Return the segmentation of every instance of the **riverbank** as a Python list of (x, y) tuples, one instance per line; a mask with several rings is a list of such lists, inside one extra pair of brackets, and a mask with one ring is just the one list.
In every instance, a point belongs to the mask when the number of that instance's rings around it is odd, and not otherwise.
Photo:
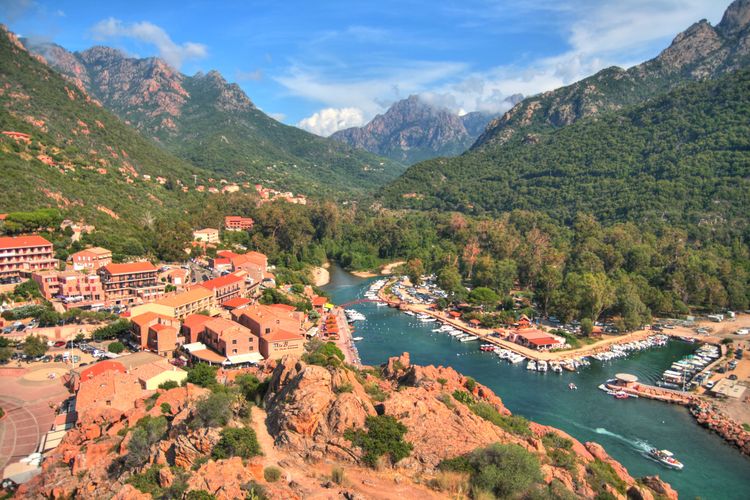
[(330, 273), (328, 267), (331, 265), (327, 263), (320, 267), (314, 267), (311, 269), (312, 281), (315, 286), (320, 287), (327, 285), (330, 281)]
[(405, 263), (405, 261), (397, 261), (385, 265), (380, 268), (379, 272), (367, 271), (356, 271), (350, 272), (350, 274), (359, 278), (365, 279), (380, 276), (388, 276), (393, 274), (394, 270)]

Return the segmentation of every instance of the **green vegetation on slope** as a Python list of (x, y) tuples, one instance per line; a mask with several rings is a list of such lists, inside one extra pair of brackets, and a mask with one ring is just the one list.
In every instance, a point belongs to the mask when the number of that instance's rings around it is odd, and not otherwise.
[[(31, 136), (29, 143), (0, 134), (0, 181), (4, 187), (0, 203), (0, 212), (10, 212), (48, 207), (60, 208), (64, 215), (77, 218), (117, 233), (124, 247), (129, 243), (145, 254), (142, 236), (144, 229), (148, 230), (155, 219), (169, 215), (174, 218), (181, 213), (185, 204), (205, 197), (193, 191), (183, 194), (177, 181), (192, 185), (194, 174), (205, 180), (203, 172), (166, 152), (128, 127), (107, 111), (90, 101), (88, 97), (48, 67), (35, 59), (15, 43), (13, 35), (0, 30), (0, 130), (21, 132)], [(156, 181), (157, 175), (167, 179), (163, 186)], [(143, 179), (144, 174), (152, 176), (150, 182)]]
[(578, 212), (592, 213), (603, 221), (666, 221), (670, 223), (745, 228), (750, 207), (750, 71), (740, 71), (714, 81), (690, 84), (640, 106), (582, 121), (550, 133), (514, 138), (505, 145), (490, 145), (454, 159), (438, 159), (413, 166), (400, 178), (384, 190), (384, 201), (393, 206), (497, 214), (515, 209), (542, 211), (563, 222), (570, 223)]

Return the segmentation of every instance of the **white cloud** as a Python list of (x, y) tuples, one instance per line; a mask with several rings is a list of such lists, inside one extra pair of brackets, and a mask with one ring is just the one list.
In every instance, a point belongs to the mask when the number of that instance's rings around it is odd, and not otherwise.
[(115, 18), (109, 18), (94, 25), (91, 31), (95, 39), (102, 40), (113, 38), (130, 38), (145, 43), (153, 45), (157, 48), (159, 57), (163, 58), (169, 64), (179, 69), (184, 61), (203, 58), (207, 56), (207, 47), (201, 43), (187, 42), (180, 44), (174, 42), (164, 29), (152, 23), (145, 21), (127, 24)]
[(365, 122), (364, 114), (361, 109), (351, 107), (347, 108), (325, 108), (298, 122), (298, 126), (313, 133), (326, 137), (339, 130), (351, 127), (362, 126)]
[[(292, 94), (335, 109), (354, 108), (361, 109), (366, 121), (395, 101), (417, 93), (427, 101), (460, 112), (481, 111), (499, 113), (509, 109), (508, 97), (518, 93), (528, 96), (570, 84), (609, 66), (628, 67), (654, 56), (657, 48), (664, 48), (674, 36), (702, 18), (717, 22), (730, 0), (717, 2), (713, 0), (478, 0), (452, 12), (457, 26), (465, 22), (479, 22), (478, 30), (487, 29), (491, 38), (492, 29), (517, 30), (522, 33), (540, 29), (554, 30), (564, 40), (558, 53), (552, 56), (526, 59), (519, 54), (520, 63), (478, 69), (461, 62), (427, 62), (402, 59), (360, 68), (357, 61), (341, 61), (333, 55), (316, 54), (319, 66), (292, 64), (285, 75), (276, 79)], [(310, 120), (326, 110), (322, 110), (306, 120)], [(386, 36), (381, 46), (389, 44)], [(370, 34), (368, 30), (362, 30), (362, 35)]]
[(239, 81), (259, 81), (263, 79), (263, 72), (260, 68), (252, 71), (246, 71), (238, 70), (236, 73), (236, 79)]

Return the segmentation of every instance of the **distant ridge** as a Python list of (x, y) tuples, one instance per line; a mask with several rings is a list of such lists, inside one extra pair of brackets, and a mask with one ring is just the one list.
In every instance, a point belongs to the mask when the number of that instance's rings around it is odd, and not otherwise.
[[(447, 109), (431, 105), (415, 94), (393, 104), (384, 114), (378, 115), (366, 125), (342, 130), (332, 134), (331, 138), (349, 145), (408, 164), (440, 156), (455, 156), (462, 153), (469, 148), (496, 114), (481, 112), (474, 112), (461, 116)], [(509, 106), (517, 103), (523, 96), (515, 95), (506, 99)]]
[(159, 58), (132, 58), (115, 49), (99, 46), (73, 53), (56, 44), (35, 44), (23, 39), (27, 47), (44, 58), (48, 64), (144, 135), (157, 141), (174, 154), (217, 175), (242, 181), (259, 182), (272, 187), (310, 194), (340, 194), (345, 196), (374, 189), (399, 175), (405, 168), (400, 164), (278, 122), (261, 111), (237, 84), (228, 82), (216, 70), (189, 76), (177, 71)]

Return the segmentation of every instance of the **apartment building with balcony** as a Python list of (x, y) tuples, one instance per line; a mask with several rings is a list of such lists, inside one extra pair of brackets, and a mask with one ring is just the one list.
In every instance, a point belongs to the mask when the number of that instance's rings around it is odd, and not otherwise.
[(200, 286), (214, 292), (215, 302), (219, 306), (232, 299), (244, 297), (246, 292), (245, 273), (241, 272), (240, 273), (230, 274), (202, 282)]
[(138, 301), (149, 302), (155, 300), (164, 293), (164, 285), (158, 281), (158, 269), (149, 262), (133, 262), (121, 264), (109, 264), (99, 269), (98, 273), (102, 282), (107, 300), (115, 304), (132, 304)]
[(226, 230), (233, 231), (246, 231), (252, 229), (254, 224), (254, 220), (250, 217), (232, 216), (225, 216), (224, 222), (224, 226)]
[(99, 269), (112, 263), (112, 253), (111, 251), (101, 247), (94, 247), (79, 251), (70, 255), (69, 261), (75, 271), (80, 271), (85, 270), (95, 272)]
[(72, 271), (43, 270), (31, 273), (31, 279), (37, 283), (43, 296), (48, 300), (59, 297), (67, 307), (79, 307), (98, 303), (103, 305), (105, 298), (104, 290), (99, 276), (95, 274), (88, 274)]
[(17, 277), (24, 273), (28, 273), (55, 268), (57, 263), (54, 257), (53, 244), (39, 236), (33, 235), (31, 236), (7, 237), (0, 237), (0, 279)]

